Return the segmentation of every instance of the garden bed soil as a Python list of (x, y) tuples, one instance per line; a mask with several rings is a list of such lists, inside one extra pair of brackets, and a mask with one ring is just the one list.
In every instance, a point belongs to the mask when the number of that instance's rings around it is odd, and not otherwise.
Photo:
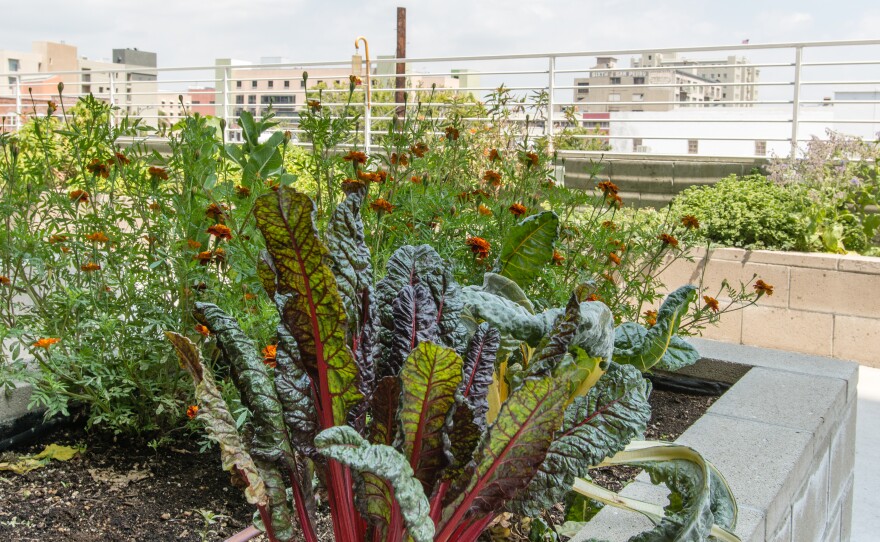
[[(231, 485), (229, 475), (221, 470), (216, 449), (200, 454), (195, 439), (181, 440), (153, 451), (147, 447), (87, 433), (80, 427), (70, 427), (47, 434), (39, 442), (6, 452), (0, 462), (13, 456), (37, 453), (50, 443), (74, 446), (87, 443), (87, 450), (67, 462), (52, 461), (43, 467), (21, 475), (0, 470), (0, 539), (27, 542), (62, 540), (73, 542), (148, 542), (222, 540), (250, 525), (253, 509), (244, 499), (241, 491)], [(653, 410), (646, 437), (651, 439), (674, 440), (700, 417), (716, 398), (655, 390), (650, 399)], [(592, 473), (597, 483), (617, 491), (637, 474), (636, 468), (600, 468)], [(320, 540), (332, 540), (331, 527), (325, 515), (318, 526)], [(212, 525), (205, 519), (214, 516)]]

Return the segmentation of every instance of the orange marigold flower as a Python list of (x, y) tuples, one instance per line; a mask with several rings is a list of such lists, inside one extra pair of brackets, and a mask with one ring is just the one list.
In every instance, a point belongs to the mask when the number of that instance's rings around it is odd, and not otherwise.
[(157, 202), (154, 201), (149, 204), (148, 207), (151, 211), (157, 212), (161, 210), (161, 205)]
[(268, 367), (275, 368), (277, 365), (277, 345), (268, 345), (262, 349), (263, 361)]
[(380, 211), (390, 213), (393, 211), (394, 207), (390, 202), (382, 198), (378, 198), (370, 203), (370, 208), (374, 211), (378, 212)]
[(682, 217), (681, 222), (686, 228), (691, 229), (697, 229), (700, 227), (699, 220), (695, 216), (691, 215), (686, 215)]
[(251, 301), (255, 299), (256, 299), (257, 296), (254, 294), (250, 292), (248, 292), (244, 294), (244, 299), (247, 301)]
[(33, 347), (43, 348), (48, 350), (51, 345), (58, 343), (62, 339), (58, 338), (41, 338), (32, 344)]
[(486, 170), (483, 175), (483, 180), (491, 184), (496, 187), (500, 186), (502, 177), (500, 173), (494, 170)]
[(765, 294), (769, 296), (773, 296), (773, 286), (766, 283), (762, 280), (758, 279), (754, 285), (755, 290), (759, 296)]
[(673, 247), (678, 247), (679, 241), (675, 237), (667, 233), (663, 233), (658, 236), (658, 239), (665, 245)]
[(227, 212), (229, 208), (224, 204), (219, 205), (216, 203), (212, 203), (205, 209), (205, 215), (209, 218), (213, 220), (222, 224), (225, 220), (227, 216)]
[(81, 203), (89, 203), (90, 195), (86, 190), (79, 190), (74, 190), (69, 193), (69, 199), (73, 202), (78, 204)]
[(357, 177), (360, 181), (369, 182), (380, 182), (380, 177), (376, 172), (371, 172), (357, 171)]
[(410, 147), (410, 150), (413, 155), (419, 158), (421, 158), (425, 156), (429, 150), (429, 147), (425, 143), (419, 142), (414, 145)]
[(0, 285), (2, 285), (6, 286), (11, 284), (11, 280), (7, 277), (2, 275), (0, 275)]
[(198, 405), (191, 405), (187, 408), (186, 415), (189, 419), (193, 419), (197, 416), (199, 409)]
[(94, 175), (105, 179), (109, 177), (110, 171), (108, 165), (96, 158), (93, 158), (86, 167), (87, 170)]
[(231, 240), (232, 236), (230, 228), (222, 224), (218, 223), (209, 227), (206, 231), (207, 233), (220, 239), (224, 239)]
[(126, 165), (130, 164), (130, 159), (125, 156), (124, 154), (118, 152), (114, 153), (114, 154), (117, 164), (124, 165)]
[(51, 235), (49, 238), (49, 243), (51, 244), (62, 243), (67, 241), (68, 240), (68, 236), (67, 235), (59, 234), (54, 234), (56, 235)]
[(226, 253), (224, 249), (222, 248), (216, 248), (213, 253), (213, 257), (216, 262), (221, 263), (226, 261)]
[(481, 237), (468, 237), (465, 244), (470, 247), (471, 252), (476, 255), (477, 259), (481, 260), (487, 257), (491, 248), (490, 243)]
[(621, 262), (621, 258), (614, 252), (610, 252), (608, 255), (609, 258), (614, 264), (619, 265)]
[(565, 259), (565, 257), (559, 252), (555, 250), (554, 251), (552, 257), (552, 263), (557, 266), (562, 265)]
[(445, 134), (447, 139), (454, 141), (458, 139), (460, 135), (460, 133), (458, 129), (452, 126), (445, 127)]
[(387, 171), (381, 170), (377, 170), (374, 174), (376, 175), (378, 180), (375, 182), (383, 183), (385, 182), (388, 176), (388, 175)]
[(99, 231), (86, 235), (86, 239), (93, 242), (100, 243), (105, 243), (109, 242), (109, 238), (101, 231)]
[(348, 178), (343, 180), (341, 184), (344, 193), (348, 194), (357, 190), (364, 186), (364, 182), (359, 180), (353, 179)]
[(357, 164), (362, 164), (366, 163), (367, 157), (365, 153), (358, 151), (351, 151), (343, 157), (343, 160), (351, 162)]
[(200, 334), (205, 337), (209, 337), (211, 334), (211, 332), (207, 326), (201, 324), (197, 324), (194, 329)]
[(656, 325), (657, 321), (657, 311), (653, 310), (648, 310), (643, 313), (645, 320), (646, 325), (650, 327)]
[(47, 115), (51, 116), (57, 109), (57, 104), (53, 101), (49, 100), (48, 102), (47, 100)]
[(608, 282), (613, 285), (616, 285), (616, 281), (614, 277), (609, 273), (605, 272), (607, 273), (602, 273), (601, 276), (603, 278)]
[(213, 253), (209, 250), (210, 251), (206, 251), (200, 252), (193, 258), (201, 263), (206, 264), (211, 261), (213, 257)]
[(518, 217), (524, 215), (527, 211), (526, 207), (520, 203), (514, 203), (509, 207), (509, 211), (515, 216)]
[(187, 240), (187, 245), (188, 245), (190, 249), (196, 250), (200, 248), (201, 248), (202, 244), (201, 242), (194, 240), (189, 239), (191, 240)]
[(70, 248), (62, 245), (61, 250), (64, 253), (68, 253), (70, 252)]
[(411, 179), (410, 179), (413, 184), (421, 184), (422, 182), (422, 177), (420, 176), (412, 176)]
[(719, 304), (718, 300), (712, 297), (708, 296), (703, 296), (704, 302), (707, 308), (711, 309), (713, 312), (717, 313), (719, 310)]
[(619, 188), (612, 182), (610, 180), (604, 181), (597, 184), (597, 188), (601, 190), (606, 196), (613, 194), (618, 194)]
[(591, 293), (587, 298), (586, 301), (593, 302), (601, 302), (601, 298), (595, 293)]
[(308, 107), (314, 111), (321, 111), (322, 107), (322, 105), (320, 101), (316, 100), (308, 100), (307, 103)]
[(623, 201), (621, 197), (617, 194), (612, 194), (608, 196), (609, 207), (614, 205), (619, 209), (623, 206)]
[(498, 150), (493, 148), (489, 152), (488, 157), (489, 161), (499, 161), (501, 160), (501, 156), (499, 151)]
[(240, 185), (235, 186), (236, 195), (239, 197), (243, 198), (247, 197), (251, 194), (251, 190), (247, 187)]
[(157, 179), (164, 180), (168, 180), (168, 173), (164, 168), (160, 167), (153, 166), (148, 169), (148, 173), (152, 178)]
[(616, 231), (617, 230), (617, 226), (613, 221), (609, 220), (602, 222), (601, 226), (612, 231)]
[(527, 167), (537, 166), (539, 162), (539, 157), (536, 153), (532, 152), (527, 152), (522, 156), (522, 160), (526, 163)]
[(87, 272), (91, 272), (96, 271), (101, 269), (101, 267), (98, 263), (90, 262), (85, 264), (80, 267), (81, 270)]
[(490, 216), (494, 213), (488, 207), (480, 203), (477, 209), (479, 214), (483, 215), (484, 216)]
[(407, 156), (404, 152), (399, 155), (396, 153), (392, 153), (390, 160), (391, 164), (398, 164), (406, 168), (409, 164), (409, 161)]
[(355, 86), (358, 86), (362, 84), (362, 82), (361, 78), (357, 76), (352, 74), (349, 78), (350, 79), (350, 83)]

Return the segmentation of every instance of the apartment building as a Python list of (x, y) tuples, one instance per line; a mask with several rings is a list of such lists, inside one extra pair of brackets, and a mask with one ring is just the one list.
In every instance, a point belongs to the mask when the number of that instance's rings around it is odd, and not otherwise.
[(679, 58), (677, 53), (646, 52), (631, 62), (633, 68), (666, 68), (680, 70), (721, 84), (722, 91), (721, 96), (721, 102), (735, 102), (729, 105), (742, 106), (751, 106), (750, 102), (758, 101), (758, 88), (757, 84), (760, 74), (760, 70), (750, 65), (749, 60), (743, 57), (729, 56), (725, 58), (711, 59), (693, 59)]
[(596, 113), (627, 111), (665, 111), (682, 107), (704, 107), (721, 105), (723, 89), (712, 80), (697, 74), (675, 68), (661, 69), (642, 69), (635, 67), (620, 70), (617, 66), (618, 59), (613, 57), (598, 57), (596, 65), (591, 69), (589, 78), (575, 78), (574, 101), (581, 112)]

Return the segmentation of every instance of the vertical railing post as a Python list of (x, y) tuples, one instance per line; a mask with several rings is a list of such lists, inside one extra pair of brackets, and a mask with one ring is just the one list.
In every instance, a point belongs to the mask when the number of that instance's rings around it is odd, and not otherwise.
[(231, 66), (226, 66), (223, 71), (222, 84), (223, 85), (222, 92), (222, 103), (223, 109), (221, 117), (224, 121), (225, 127), (225, 132), (223, 135), (224, 139), (229, 139), (229, 134), (231, 134), (231, 128), (229, 110), (230, 112), (230, 90), (229, 86), (231, 83)]
[[(372, 135), (371, 137), (372, 127), (372, 110), (370, 95), (371, 87), (370, 89), (371, 81), (370, 77), (366, 77), (365, 83), (366, 87), (364, 94), (364, 142), (365, 152), (367, 155), (371, 155)], [(368, 74), (371, 68), (369, 64), (366, 67)]]
[(548, 151), (552, 153), (554, 149), (554, 126), (553, 121), (555, 105), (555, 80), (556, 58), (552, 56), (549, 57), (548, 72), (548, 112), (546, 122), (545, 131), (548, 141)]
[(23, 112), (22, 109), (21, 86), (21, 76), (15, 76), (15, 107), (16, 125), (16, 129), (20, 129), (23, 125), (23, 121), (22, 116)]
[(111, 129), (111, 131), (114, 127), (114, 118), (116, 114), (114, 110), (115, 100), (115, 72), (110, 71), (112, 72), (108, 72), (109, 80), (109, 87), (108, 91), (109, 95), (110, 110), (108, 122)]
[(797, 46), (795, 50), (795, 55), (793, 100), (793, 104), (791, 124), (791, 147), (790, 158), (794, 160), (797, 156), (798, 146), (799, 122), (800, 96), (802, 62), (803, 46)]

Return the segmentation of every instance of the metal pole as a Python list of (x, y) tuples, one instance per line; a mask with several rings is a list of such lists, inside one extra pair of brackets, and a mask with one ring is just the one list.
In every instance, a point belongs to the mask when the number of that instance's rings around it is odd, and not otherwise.
[(548, 149), (552, 154), (554, 147), (554, 143), (553, 139), (554, 133), (553, 117), (555, 106), (554, 92), (555, 90), (555, 70), (556, 58), (552, 56), (549, 57), (548, 76), (548, 112), (545, 129), (545, 134), (548, 140)]
[[(396, 55), (398, 59), (406, 58), (406, 8), (397, 7), (397, 30)], [(403, 105), (405, 101), (405, 92), (399, 89), (405, 88), (405, 76), (406, 66), (405, 62), (398, 62), (396, 65), (396, 73), (398, 76), (395, 80), (395, 88), (398, 89), (395, 93), (395, 103), (399, 104), (397, 110), (398, 117), (403, 118), (405, 114), (405, 106)]]
[(796, 55), (795, 59), (794, 74), (793, 107), (792, 114), (791, 147), (790, 159), (797, 158), (798, 144), (799, 122), (800, 94), (800, 88), (802, 61), (803, 47), (799, 46), (795, 48)]
[(114, 118), (116, 113), (113, 109), (115, 104), (115, 72), (108, 72), (109, 78), (109, 90), (108, 88), (110, 108), (109, 117), (108, 121), (111, 129), (114, 127)]
[(227, 134), (231, 133), (231, 125), (229, 119), (229, 100), (230, 96), (229, 91), (231, 68), (232, 67), (226, 66), (223, 71), (223, 78), (222, 82), (223, 86), (222, 93), (222, 103), (223, 109), (221, 117), (224, 120), (226, 133), (222, 136), (227, 140)]

